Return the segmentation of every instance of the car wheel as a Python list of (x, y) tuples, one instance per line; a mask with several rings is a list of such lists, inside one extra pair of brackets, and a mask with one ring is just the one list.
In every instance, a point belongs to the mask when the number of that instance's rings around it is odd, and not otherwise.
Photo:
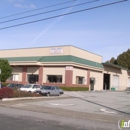
[(50, 95), (50, 93), (47, 93), (48, 98)]
[(58, 96), (60, 96), (62, 94), (59, 92)]

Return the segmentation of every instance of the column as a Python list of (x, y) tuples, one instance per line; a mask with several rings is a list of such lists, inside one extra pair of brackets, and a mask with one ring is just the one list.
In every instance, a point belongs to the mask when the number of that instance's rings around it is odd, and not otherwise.
[(26, 78), (27, 74), (26, 76), (27, 72), (27, 67), (25, 66), (23, 67), (22, 78), (22, 84), (26, 84)]
[(39, 69), (39, 84), (43, 84), (43, 66), (40, 66)]
[(87, 85), (89, 88), (90, 82), (90, 70), (87, 70)]
[(66, 70), (65, 75), (65, 85), (68, 86), (72, 86), (73, 72), (73, 67), (71, 66), (66, 66), (66, 69), (65, 72)]

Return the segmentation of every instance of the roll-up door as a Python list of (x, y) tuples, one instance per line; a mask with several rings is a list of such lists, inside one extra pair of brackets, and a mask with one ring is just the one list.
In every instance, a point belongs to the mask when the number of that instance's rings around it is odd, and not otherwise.
[(115, 75), (113, 75), (113, 86), (117, 91), (119, 88), (119, 76)]
[(128, 87), (130, 87), (130, 78), (128, 78)]

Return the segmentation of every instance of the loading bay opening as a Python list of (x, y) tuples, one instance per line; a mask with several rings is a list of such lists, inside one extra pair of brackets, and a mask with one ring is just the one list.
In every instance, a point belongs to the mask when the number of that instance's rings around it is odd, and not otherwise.
[(104, 74), (103, 85), (103, 90), (110, 90), (110, 74)]

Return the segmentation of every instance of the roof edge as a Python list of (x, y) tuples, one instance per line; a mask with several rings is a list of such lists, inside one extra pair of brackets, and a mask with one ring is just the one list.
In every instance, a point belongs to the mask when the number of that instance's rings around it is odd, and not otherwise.
[(119, 69), (128, 70), (128, 69), (121, 66), (110, 63), (103, 63), (101, 64), (105, 65), (117, 68)]

